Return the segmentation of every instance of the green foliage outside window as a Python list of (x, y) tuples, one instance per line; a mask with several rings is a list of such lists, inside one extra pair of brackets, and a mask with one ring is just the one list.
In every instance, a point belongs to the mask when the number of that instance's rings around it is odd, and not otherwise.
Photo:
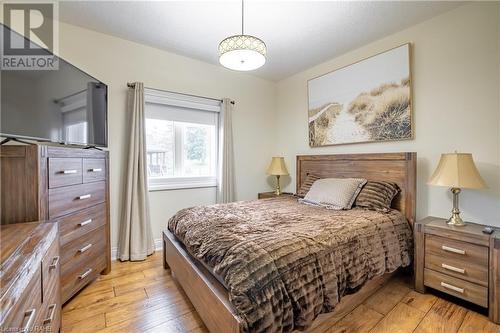
[(185, 137), (186, 142), (187, 152), (186, 150), (188, 160), (195, 160), (201, 162), (205, 162), (207, 158), (206, 141), (208, 134), (206, 128), (196, 127), (187, 127), (186, 132), (186, 139)]

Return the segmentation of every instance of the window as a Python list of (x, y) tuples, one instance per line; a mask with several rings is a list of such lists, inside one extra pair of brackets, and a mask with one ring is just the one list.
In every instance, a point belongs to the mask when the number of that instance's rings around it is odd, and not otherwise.
[(217, 182), (218, 115), (220, 108), (220, 102), (215, 100), (147, 89), (145, 93), (147, 165), (149, 190), (156, 190), (216, 186)]

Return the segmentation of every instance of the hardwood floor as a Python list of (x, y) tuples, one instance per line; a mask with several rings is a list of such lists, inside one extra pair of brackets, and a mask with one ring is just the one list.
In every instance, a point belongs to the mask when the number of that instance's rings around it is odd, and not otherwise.
[[(164, 270), (161, 262), (162, 256), (160, 251), (142, 262), (113, 262), (110, 274), (99, 278), (66, 304), (63, 309), (62, 333), (110, 332), (156, 332), (160, 333), (208, 332), (206, 328), (182, 290), (173, 280), (169, 270)], [(475, 333), (479, 332), (500, 333), (500, 326), (492, 323), (483, 315), (430, 294), (420, 294), (411, 289), (408, 278), (400, 276), (393, 279), (369, 297), (366, 301), (344, 317), (323, 324), (311, 330), (316, 333), (348, 333), (352, 332), (361, 333), (403, 333), (407, 332), (424, 333)]]

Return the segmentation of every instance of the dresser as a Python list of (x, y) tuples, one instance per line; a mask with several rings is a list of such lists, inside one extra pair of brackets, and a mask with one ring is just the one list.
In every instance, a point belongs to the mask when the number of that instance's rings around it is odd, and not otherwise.
[(52, 332), (59, 332), (61, 320), (60, 273), (60, 254), (58, 228), (57, 223), (34, 223), (1, 225), (0, 248), (1, 282), (0, 289), (0, 332), (29, 332), (33, 331)]
[(7, 224), (28, 221), (53, 220), (59, 222), (59, 241), (61, 249), (61, 298), (64, 303), (101, 273), (108, 273), (110, 269), (109, 188), (109, 166), (108, 152), (92, 149), (85, 149), (73, 147), (45, 145), (9, 145), (0, 147), (2, 192), (1, 203), (1, 224)]
[(415, 224), (415, 289), (420, 292), (425, 292), (427, 287), (432, 288), (488, 309), (490, 320), (496, 323), (500, 323), (500, 228), (490, 235), (482, 232), (484, 226), (470, 223), (463, 227), (449, 226), (444, 218), (428, 217)]

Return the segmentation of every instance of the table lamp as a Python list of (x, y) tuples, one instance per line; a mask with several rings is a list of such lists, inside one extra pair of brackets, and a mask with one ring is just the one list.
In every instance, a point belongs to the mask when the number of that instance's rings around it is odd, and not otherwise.
[(472, 154), (468, 153), (454, 153), (442, 154), (438, 165), (428, 183), (430, 185), (451, 187), (451, 191), (453, 195), (453, 204), (452, 215), (448, 220), (448, 225), (459, 226), (464, 226), (465, 224), (460, 216), (459, 203), (459, 194), (462, 188), (473, 189), (481, 189), (487, 187), (484, 181), (480, 175), (473, 161)]
[(267, 170), (267, 174), (276, 176), (277, 180), (277, 182), (275, 192), (276, 195), (281, 195), (280, 182), (280, 176), (286, 175), (290, 175), (289, 174), (285, 164), (284, 159), (283, 157), (273, 157), (271, 163), (268, 168)]

